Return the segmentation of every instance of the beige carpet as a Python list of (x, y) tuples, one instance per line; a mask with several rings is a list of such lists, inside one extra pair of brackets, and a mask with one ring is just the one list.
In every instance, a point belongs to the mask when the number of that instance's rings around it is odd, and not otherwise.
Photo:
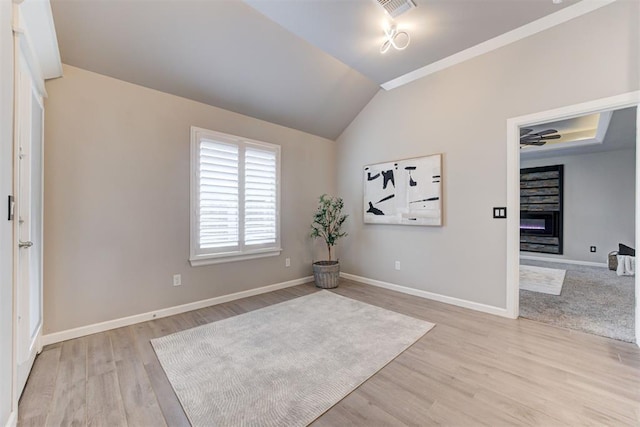
[(617, 276), (616, 272), (605, 268), (571, 264), (565, 264), (528, 260), (523, 260), (527, 265), (542, 267), (559, 267), (567, 271), (562, 288), (562, 294), (558, 296), (541, 293), (524, 291), (520, 292), (520, 316), (541, 322), (630, 342), (635, 342), (635, 287), (634, 276)]
[(151, 341), (157, 356), (189, 419), (194, 426), (304, 426), (313, 421), (396, 357), (432, 328), (433, 324), (340, 296), (328, 291), (320, 291), (313, 294), (160, 338)]
[(520, 265), (520, 289), (541, 293), (556, 295), (560, 295), (566, 274), (566, 270), (561, 269), (549, 268), (526, 265)]

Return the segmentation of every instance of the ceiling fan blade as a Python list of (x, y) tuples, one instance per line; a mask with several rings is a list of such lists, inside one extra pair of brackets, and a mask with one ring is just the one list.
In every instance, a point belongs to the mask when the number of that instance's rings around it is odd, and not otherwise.
[(554, 134), (556, 135), (552, 135), (542, 136), (541, 139), (543, 140), (547, 140), (560, 139), (561, 137), (561, 135), (559, 134)]
[(521, 143), (536, 142), (541, 140), (541, 137), (537, 135), (527, 135), (525, 136), (520, 138), (520, 141)]
[(534, 129), (526, 128), (520, 128), (520, 135), (521, 137), (526, 135), (532, 132), (533, 130)]
[(558, 133), (558, 131), (554, 129), (548, 129), (536, 133), (537, 135), (542, 136), (548, 135), (551, 134)]
[(521, 142), (520, 145), (523, 146), (541, 146), (546, 144), (546, 141), (530, 141), (528, 142)]

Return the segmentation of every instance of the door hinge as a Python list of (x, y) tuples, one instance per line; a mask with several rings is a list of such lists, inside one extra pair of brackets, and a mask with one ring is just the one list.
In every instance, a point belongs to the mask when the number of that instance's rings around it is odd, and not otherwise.
[(14, 210), (15, 204), (14, 197), (13, 195), (9, 195), (8, 198), (8, 220), (10, 221), (14, 219)]

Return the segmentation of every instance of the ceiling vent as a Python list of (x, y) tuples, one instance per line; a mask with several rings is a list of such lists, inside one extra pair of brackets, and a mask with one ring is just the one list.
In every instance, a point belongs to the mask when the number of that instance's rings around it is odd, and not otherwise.
[(384, 8), (384, 9), (391, 17), (395, 18), (411, 9), (416, 7), (416, 4), (411, 0), (375, 0), (378, 4)]

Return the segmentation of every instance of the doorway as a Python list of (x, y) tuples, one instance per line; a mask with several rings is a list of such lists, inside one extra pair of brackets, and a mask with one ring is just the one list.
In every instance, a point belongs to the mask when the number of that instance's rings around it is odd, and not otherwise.
[[(625, 94), (529, 115), (512, 118), (507, 120), (507, 206), (509, 214), (507, 221), (507, 281), (506, 285), (507, 303), (507, 310), (509, 317), (516, 318), (520, 315), (519, 301), (520, 297), (519, 281), (520, 247), (520, 128), (533, 126), (589, 114), (637, 106), (640, 102), (640, 91), (636, 91)], [(640, 224), (637, 213), (639, 200), (638, 172), (636, 167), (635, 186), (636, 191), (634, 204), (636, 213), (634, 246), (638, 247), (638, 231)], [(638, 342), (640, 316), (636, 302), (634, 311), (636, 343)], [(637, 275), (634, 280), (634, 288), (635, 300), (637, 303), (639, 288)], [(636, 165), (638, 162), (638, 126), (636, 126)], [(636, 124), (639, 119), (636, 112)]]
[[(636, 258), (630, 256), (617, 272), (608, 268), (608, 254), (618, 250), (619, 243), (633, 248), (635, 240), (635, 163), (636, 106), (612, 111), (589, 114), (565, 120), (549, 122), (536, 126), (521, 128), (520, 169), (520, 316), (531, 320), (634, 343), (634, 277), (621, 269)], [(612, 269), (618, 258), (612, 255)]]

